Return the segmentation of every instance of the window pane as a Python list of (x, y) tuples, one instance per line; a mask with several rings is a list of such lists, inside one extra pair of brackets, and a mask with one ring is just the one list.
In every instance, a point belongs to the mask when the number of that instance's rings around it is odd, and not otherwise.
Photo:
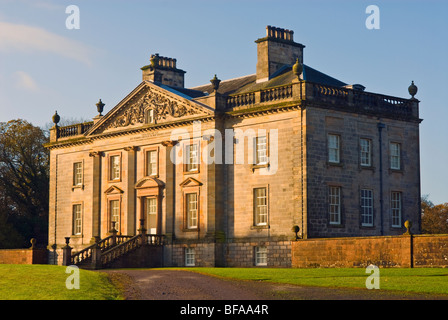
[(267, 162), (267, 141), (266, 137), (259, 137), (255, 139), (256, 143), (256, 164), (266, 164)]
[(196, 171), (198, 168), (199, 159), (198, 148), (198, 144), (194, 143), (195, 144), (187, 145), (186, 148), (186, 157), (187, 171)]
[(267, 225), (267, 197), (266, 188), (255, 188), (254, 191), (255, 221), (255, 225)]
[(120, 205), (119, 200), (114, 200), (110, 201), (110, 218), (111, 222), (115, 222), (115, 230), (119, 231), (120, 230), (119, 226), (120, 218)]
[(340, 161), (340, 137), (337, 135), (329, 134), (328, 137), (328, 161), (334, 163), (339, 163)]
[(73, 205), (73, 234), (76, 235), (80, 235), (82, 232), (82, 218), (81, 205), (79, 204), (75, 205)]
[(82, 162), (76, 162), (78, 163), (74, 163), (73, 172), (73, 185), (76, 186), (82, 185)]
[(265, 246), (261, 247), (256, 247), (255, 250), (255, 265), (260, 266), (266, 266), (267, 264), (267, 247), (263, 247)]
[(390, 168), (399, 170), (401, 165), (400, 162), (401, 161), (400, 156), (400, 144), (396, 143), (390, 143)]
[(368, 139), (361, 139), (360, 142), (360, 151), (361, 165), (364, 166), (371, 166), (371, 141)]
[(362, 189), (361, 192), (361, 221), (363, 226), (373, 226), (373, 191), (368, 189)]
[(340, 224), (340, 187), (330, 187), (329, 190), (329, 214), (330, 224)]
[(146, 198), (147, 209), (148, 219), (148, 228), (149, 234), (156, 234), (157, 232), (157, 199), (155, 198)]
[(402, 195), (401, 192), (391, 192), (391, 212), (392, 226), (395, 227), (401, 227), (401, 223), (402, 205), (402, 198), (401, 200)]
[(195, 252), (194, 248), (185, 248), (185, 265), (188, 266), (194, 266), (195, 264)]
[(147, 154), (147, 175), (149, 176), (158, 174), (157, 173), (157, 151), (153, 150), (155, 151), (148, 151)]
[(120, 178), (120, 157), (118, 156), (111, 156), (110, 159), (110, 179), (113, 180), (119, 180)]
[(198, 216), (197, 217), (198, 210), (197, 195), (196, 193), (186, 194), (187, 210), (187, 228), (197, 228), (197, 222)]

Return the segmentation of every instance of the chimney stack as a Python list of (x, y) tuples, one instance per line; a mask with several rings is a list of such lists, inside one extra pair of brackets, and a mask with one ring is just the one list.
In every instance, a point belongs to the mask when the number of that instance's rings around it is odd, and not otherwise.
[(257, 77), (256, 81), (257, 83), (269, 80), (273, 74), (285, 65), (293, 65), (298, 58), (301, 64), (303, 64), (303, 49), (305, 46), (299, 43), (294, 42), (293, 37), (294, 32), (291, 30), (268, 26), (266, 28), (266, 37), (256, 40), (257, 46), (257, 64), (256, 73)]
[(157, 52), (155, 55), (151, 55), (150, 60), (150, 64), (145, 66), (141, 68), (142, 72), (142, 81), (148, 80), (154, 82), (171, 86), (184, 88), (184, 75), (186, 72), (176, 67), (176, 59), (160, 56)]

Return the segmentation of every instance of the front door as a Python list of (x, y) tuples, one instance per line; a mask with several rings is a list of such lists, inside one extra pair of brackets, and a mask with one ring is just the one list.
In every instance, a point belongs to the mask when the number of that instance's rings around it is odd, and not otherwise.
[(146, 210), (147, 232), (149, 234), (157, 234), (158, 214), (158, 210), (157, 198), (155, 197), (146, 197), (146, 206), (145, 204)]

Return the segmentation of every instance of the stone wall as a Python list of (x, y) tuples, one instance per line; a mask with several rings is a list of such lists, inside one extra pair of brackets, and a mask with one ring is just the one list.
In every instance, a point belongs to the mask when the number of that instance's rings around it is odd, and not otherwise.
[(4, 249), (0, 251), (0, 264), (48, 264), (48, 253), (46, 249)]
[(366, 267), (371, 264), (381, 267), (444, 267), (448, 266), (448, 235), (403, 235), (401, 236), (365, 237), (335, 238), (325, 238), (301, 240), (292, 242), (292, 267), (299, 268), (322, 267)]

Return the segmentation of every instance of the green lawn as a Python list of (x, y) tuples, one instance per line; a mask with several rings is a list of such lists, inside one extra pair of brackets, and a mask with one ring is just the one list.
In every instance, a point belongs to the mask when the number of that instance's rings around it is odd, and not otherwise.
[[(366, 269), (360, 268), (333, 268), (305, 269), (259, 268), (186, 268), (186, 270), (227, 278), (246, 280), (262, 281), (292, 284), (306, 286), (333, 287), (361, 288), (366, 289), (366, 280), (372, 274), (366, 273)], [(380, 290), (391, 290), (435, 294), (448, 294), (448, 269), (440, 268), (379, 268), (379, 280)]]
[[(0, 300), (111, 300), (122, 299), (121, 293), (110, 282), (106, 274), (98, 272), (90, 271), (79, 269), (79, 289), (68, 289), (66, 285), (67, 279), (71, 280), (74, 276), (74, 272), (66, 273), (67, 268), (63, 266), (45, 265), (16, 265), (0, 264)], [(74, 281), (69, 281), (69, 284), (74, 284)]]

